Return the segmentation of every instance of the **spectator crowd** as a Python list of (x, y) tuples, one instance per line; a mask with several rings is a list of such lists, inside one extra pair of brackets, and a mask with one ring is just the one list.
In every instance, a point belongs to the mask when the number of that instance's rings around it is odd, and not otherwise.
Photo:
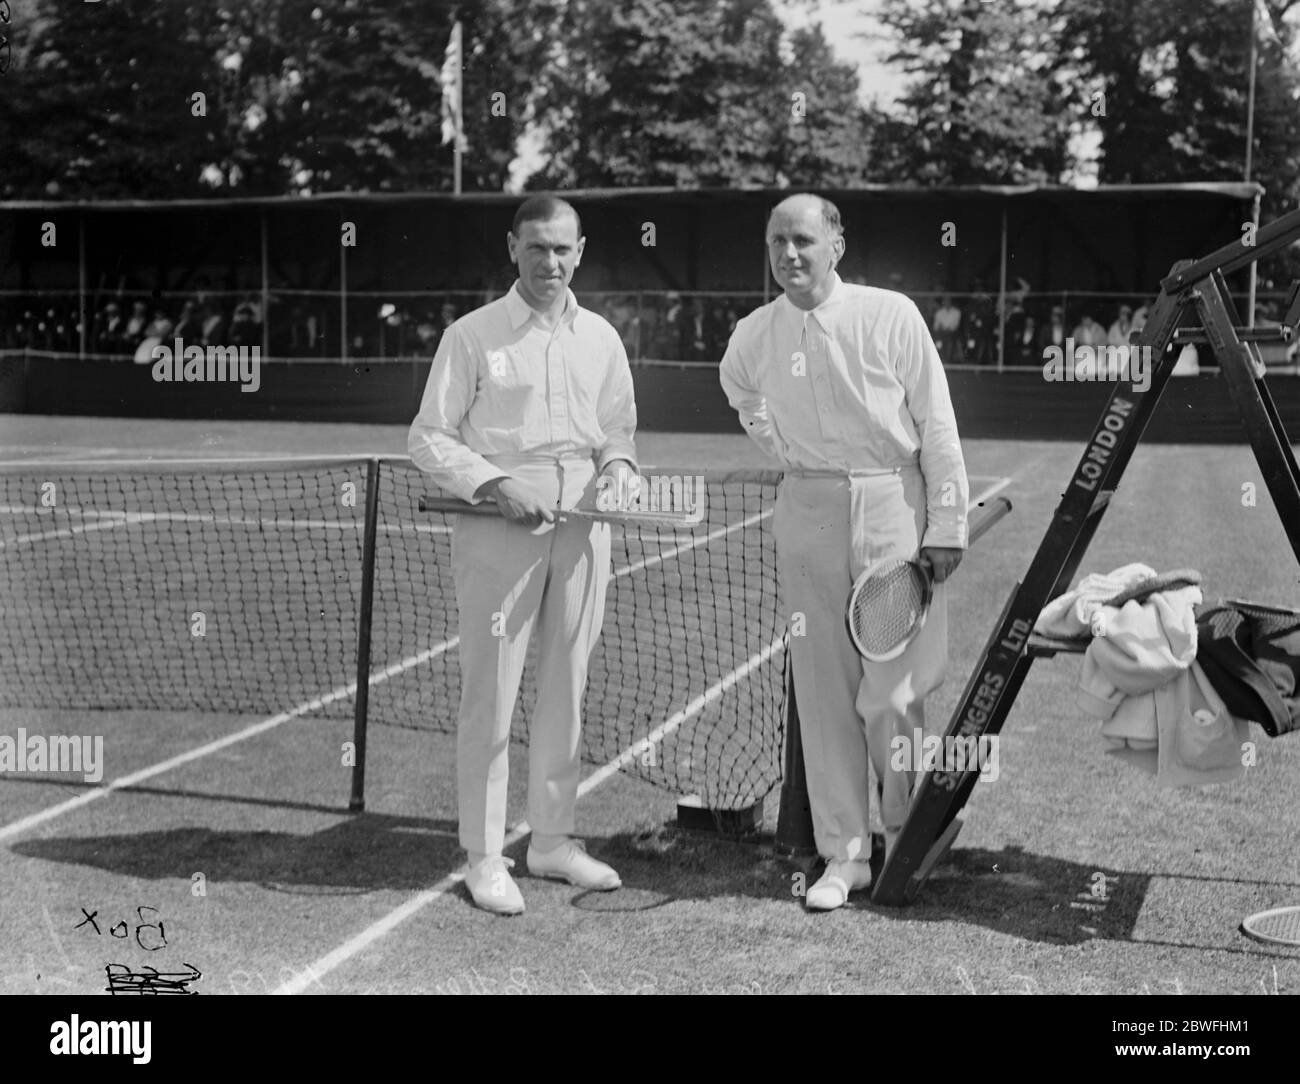
[[(337, 295), (271, 294), (272, 313), (264, 338), (261, 296), (239, 298), (200, 290), (187, 298), (167, 301), (115, 297), (98, 304), (90, 318), (85, 347), (88, 354), (151, 361), (153, 346), (176, 339), (199, 346), (269, 347), (269, 357), (339, 358), (340, 319)], [(1031, 295), (1029, 283), (1019, 279), (1007, 293), (1005, 322), (999, 330), (997, 294), (977, 287), (962, 295), (936, 289), (914, 296), (927, 319), (939, 354), (946, 365), (996, 366), (999, 356), (999, 331), (1005, 336), (1004, 361), (1010, 367), (1042, 367), (1049, 348), (1125, 346), (1146, 321), (1149, 307), (1116, 296)], [(631, 359), (718, 364), (739, 318), (763, 303), (762, 295), (645, 291), (624, 293), (583, 292), (582, 303), (603, 315), (617, 330)], [(374, 294), (356, 294), (348, 303), (348, 357), (431, 359), (444, 332), (458, 317), (496, 294), (471, 291), (378, 303)], [(0, 317), (0, 349), (78, 353), (82, 342), (77, 307), (63, 295), (54, 303), (8, 305), (9, 318)], [(1278, 323), (1275, 314), (1265, 301), (1256, 309), (1256, 324)], [(901, 274), (883, 285), (905, 292)]]
[[(262, 347), (262, 326), (259, 303), (243, 300), (229, 309), (202, 293), (192, 299), (182, 302), (174, 319), (165, 306), (143, 300), (130, 301), (111, 299), (105, 302), (91, 315), (86, 340), (87, 354), (134, 357), (137, 361), (150, 360), (153, 345), (179, 338), (190, 344), (205, 346)], [(82, 330), (76, 305), (60, 304), (22, 308), (20, 315), (0, 328), (0, 344), (3, 348), (75, 353), (80, 350)]]
[[(1068, 339), (1076, 347), (1129, 346), (1130, 333), (1141, 329), (1146, 319), (1148, 308), (1110, 299), (1091, 297), (1078, 301), (1068, 313), (1066, 304), (1052, 296), (1032, 298), (1029, 284), (1020, 278), (1006, 295), (1006, 313), (1002, 328), (1005, 365), (1019, 367), (1042, 367), (1047, 351), (1054, 346), (1064, 351)], [(944, 364), (997, 365), (999, 353), (997, 299), (992, 293), (976, 290), (958, 301), (950, 294), (935, 292), (929, 316), (932, 334)], [(1109, 325), (1097, 320), (1114, 315)]]

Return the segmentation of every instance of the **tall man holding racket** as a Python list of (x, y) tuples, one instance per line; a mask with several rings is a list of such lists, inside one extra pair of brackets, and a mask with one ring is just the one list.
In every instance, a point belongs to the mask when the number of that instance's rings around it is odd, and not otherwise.
[[(839, 212), (829, 200), (798, 194), (777, 205), (766, 228), (769, 265), (784, 295), (740, 320), (731, 338), (719, 371), (722, 387), (752, 439), (786, 466), (773, 521), (784, 606), (794, 626), (791, 644), (814, 836), (827, 870), (806, 894), (807, 907), (825, 911), (844, 905), (850, 892), (870, 886), (869, 760), (881, 784), (881, 816), (889, 848), (906, 819), (915, 772), (891, 769), (890, 740), (923, 727), (923, 698), (942, 682), (947, 663), (946, 580), (958, 565), (967, 542), (968, 483), (946, 379), (925, 320), (913, 302), (900, 293), (842, 282), (835, 269), (846, 249)], [(925, 624), (902, 653), (888, 662), (865, 662), (845, 630), (845, 604), (855, 578), (869, 563), (887, 557), (919, 558), (937, 584)]]
[(613, 326), (579, 304), (568, 286), (586, 245), (578, 215), (570, 203), (550, 197), (532, 197), (519, 206), (506, 245), (519, 277), (506, 295), (460, 318), (444, 331), (407, 444), (415, 463), (451, 494), (471, 502), (496, 501), (500, 517), (460, 516), (453, 530), (452, 567), (458, 604), (462, 693), (458, 722), (457, 767), (460, 842), (469, 855), (466, 883), (477, 906), (502, 915), (523, 912), (524, 903), (504, 854), (510, 725), (530, 639), (538, 636), (536, 705), (530, 726), (528, 818), (533, 833), (526, 857), (530, 872), (596, 890), (617, 889), (621, 882), (615, 870), (589, 856), (573, 834), (580, 765), (580, 712), (590, 655), (601, 630), (610, 564), (609, 524), (556, 519), (556, 511), (593, 506), (598, 486), (632, 498), (637, 490), (633, 386), (626, 352)]

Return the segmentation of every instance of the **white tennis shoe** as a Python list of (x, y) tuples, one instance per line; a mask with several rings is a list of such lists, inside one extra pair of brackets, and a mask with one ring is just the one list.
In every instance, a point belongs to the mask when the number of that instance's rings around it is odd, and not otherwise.
[(617, 889), (623, 884), (617, 872), (607, 865), (589, 856), (584, 841), (569, 839), (550, 852), (542, 853), (529, 846), (526, 859), (528, 870), (535, 876), (566, 881), (571, 884), (588, 890), (609, 891)]
[(831, 860), (820, 879), (809, 889), (805, 898), (806, 909), (824, 911), (837, 909), (845, 904), (850, 892), (868, 888), (872, 882), (872, 875), (869, 863), (865, 861)]
[(525, 909), (523, 897), (508, 871), (514, 864), (513, 860), (498, 855), (488, 857), (470, 867), (464, 879), (474, 903), (480, 908), (496, 914), (513, 915), (522, 913)]

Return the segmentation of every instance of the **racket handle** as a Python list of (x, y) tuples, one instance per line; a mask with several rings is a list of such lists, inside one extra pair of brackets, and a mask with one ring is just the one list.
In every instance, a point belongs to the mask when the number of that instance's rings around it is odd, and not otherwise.
[(968, 548), (981, 538), (991, 527), (1012, 510), (1012, 503), (1006, 497), (997, 497), (984, 505), (971, 524), (968, 534)]

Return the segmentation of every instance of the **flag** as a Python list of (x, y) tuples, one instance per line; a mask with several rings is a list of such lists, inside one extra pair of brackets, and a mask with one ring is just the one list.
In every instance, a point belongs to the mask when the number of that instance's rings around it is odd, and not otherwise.
[(1272, 17), (1264, 0), (1254, 0), (1255, 13), (1254, 18), (1256, 36), (1259, 42), (1280, 45), (1280, 40), (1273, 24)]
[(461, 24), (457, 20), (454, 24), (439, 77), (442, 97), (442, 143), (446, 145), (455, 141), (458, 149), (464, 152), (467, 148), (462, 122), (462, 79), (463, 65), (462, 32)]

